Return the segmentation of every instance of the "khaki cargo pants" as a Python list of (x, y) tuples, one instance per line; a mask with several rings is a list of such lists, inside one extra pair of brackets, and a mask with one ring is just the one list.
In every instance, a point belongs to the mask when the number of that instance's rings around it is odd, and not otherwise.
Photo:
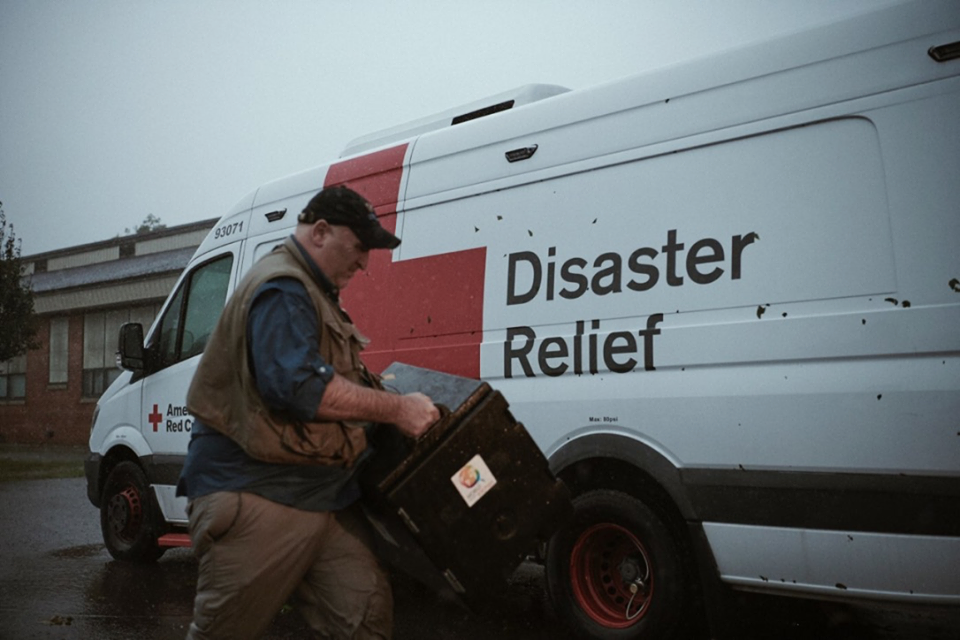
[(193, 618), (187, 640), (260, 638), (291, 594), (300, 613), (320, 639), (390, 639), (392, 632), (393, 600), (388, 578), (370, 550), (370, 538), (364, 522), (356, 509), (336, 513), (308, 512), (281, 505), (249, 493), (219, 492), (195, 499), (188, 506), (190, 537), (200, 564)]

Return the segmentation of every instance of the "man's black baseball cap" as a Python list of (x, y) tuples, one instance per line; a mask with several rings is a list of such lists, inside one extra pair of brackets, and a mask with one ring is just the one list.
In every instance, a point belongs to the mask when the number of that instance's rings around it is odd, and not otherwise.
[(344, 186), (336, 186), (323, 189), (312, 198), (298, 217), (300, 223), (313, 223), (319, 220), (326, 220), (329, 224), (348, 226), (357, 236), (367, 249), (395, 249), (401, 240), (381, 226), (371, 204), (358, 193)]

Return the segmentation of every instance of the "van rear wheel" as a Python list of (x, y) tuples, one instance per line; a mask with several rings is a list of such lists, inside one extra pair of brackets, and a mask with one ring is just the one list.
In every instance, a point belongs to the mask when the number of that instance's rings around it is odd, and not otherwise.
[(104, 542), (110, 554), (117, 560), (148, 563), (157, 560), (165, 550), (157, 545), (156, 525), (156, 513), (145, 475), (139, 465), (130, 461), (121, 461), (111, 470), (105, 483), (101, 504), (101, 526)]
[(674, 633), (690, 598), (691, 589), (684, 571), (679, 541), (657, 513), (640, 500), (625, 493), (609, 490), (594, 490), (574, 498), (574, 518), (570, 524), (555, 534), (548, 545), (546, 562), (548, 590), (557, 615), (582, 637), (614, 640), (663, 639)]

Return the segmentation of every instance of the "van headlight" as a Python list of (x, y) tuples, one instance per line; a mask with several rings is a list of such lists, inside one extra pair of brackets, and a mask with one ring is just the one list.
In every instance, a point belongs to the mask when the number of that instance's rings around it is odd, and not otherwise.
[(101, 407), (97, 404), (94, 411), (91, 422), (90, 430), (92, 435), (99, 413)]

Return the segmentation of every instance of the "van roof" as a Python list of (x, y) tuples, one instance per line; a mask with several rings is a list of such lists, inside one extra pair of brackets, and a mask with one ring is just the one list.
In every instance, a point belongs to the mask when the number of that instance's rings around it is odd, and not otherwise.
[(402, 124), (358, 137), (350, 141), (340, 154), (341, 158), (357, 155), (384, 146), (448, 128), (461, 122), (490, 115), (532, 103), (542, 103), (560, 94), (570, 94), (572, 102), (566, 102), (574, 118), (591, 117), (600, 109), (610, 112), (637, 105), (639, 101), (654, 102), (785, 70), (795, 68), (948, 29), (956, 25), (955, 3), (951, 0), (903, 0), (895, 3), (865, 9), (857, 14), (764, 39), (745, 43), (720, 52), (684, 60), (576, 91), (553, 84), (530, 84)]
[(543, 84), (528, 84), (518, 88), (475, 101), (399, 125), (374, 132), (351, 140), (340, 155), (341, 159), (394, 142), (411, 138), (419, 134), (452, 126), (464, 122), (546, 99), (570, 91), (570, 89), (559, 85)]

